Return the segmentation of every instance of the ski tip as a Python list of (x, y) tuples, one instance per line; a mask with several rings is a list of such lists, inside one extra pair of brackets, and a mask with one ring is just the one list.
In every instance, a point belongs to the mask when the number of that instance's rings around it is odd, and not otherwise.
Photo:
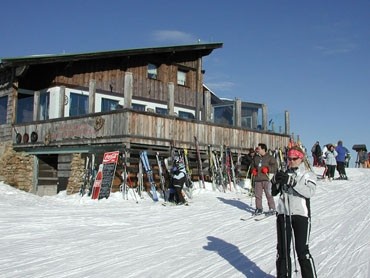
[(241, 217), (240, 218), (241, 221), (246, 221), (250, 219), (253, 219), (254, 216), (245, 216), (247, 217), (243, 216)]

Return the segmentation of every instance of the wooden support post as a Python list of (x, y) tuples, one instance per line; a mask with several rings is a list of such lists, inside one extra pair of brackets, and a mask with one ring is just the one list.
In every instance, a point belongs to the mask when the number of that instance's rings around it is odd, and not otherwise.
[(91, 79), (89, 83), (89, 114), (95, 112), (95, 105), (96, 87), (96, 80), (92, 79)]
[(133, 87), (133, 74), (130, 72), (125, 72), (124, 89), (124, 108), (131, 108), (132, 103)]
[(174, 84), (173, 82), (169, 82), (168, 85), (168, 101), (167, 103), (168, 115), (173, 116), (175, 115), (174, 106)]

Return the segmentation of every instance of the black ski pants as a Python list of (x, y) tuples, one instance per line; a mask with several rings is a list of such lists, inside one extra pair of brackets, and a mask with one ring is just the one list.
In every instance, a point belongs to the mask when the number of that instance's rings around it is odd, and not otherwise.
[(328, 176), (328, 178), (334, 178), (335, 173), (336, 165), (327, 165), (327, 169), (326, 176)]
[(292, 237), (292, 228), (294, 233), (294, 239), (295, 249), (300, 267), (302, 278), (317, 278), (313, 259), (309, 251), (309, 238), (311, 225), (310, 222), (310, 218), (297, 215), (291, 215), (291, 225), (290, 222), (290, 217), (287, 215), (279, 214), (277, 218), (277, 258), (276, 262), (277, 274), (277, 278), (285, 277), (291, 277), (292, 265), (291, 267), (290, 248)]
[(345, 162), (343, 162), (337, 161), (337, 171), (338, 171), (341, 178), (346, 178)]

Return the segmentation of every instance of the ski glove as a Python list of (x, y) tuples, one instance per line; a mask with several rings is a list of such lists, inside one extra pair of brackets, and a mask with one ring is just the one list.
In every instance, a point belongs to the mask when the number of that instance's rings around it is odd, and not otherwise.
[(261, 172), (264, 174), (268, 174), (269, 172), (269, 168), (267, 166), (263, 166), (261, 169)]
[(259, 171), (255, 168), (253, 168), (251, 172), (251, 173), (253, 176), (257, 176), (258, 172)]
[(289, 189), (289, 187), (293, 187), (295, 186), (297, 182), (295, 178), (296, 176), (297, 175), (293, 173), (289, 174), (285, 172), (281, 171), (278, 171), (275, 175), (273, 179), (273, 182), (277, 184), (284, 185), (286, 185)]
[(289, 175), (286, 173), (282, 171), (278, 171), (275, 175), (273, 179), (275, 183), (282, 184), (287, 184), (289, 179)]

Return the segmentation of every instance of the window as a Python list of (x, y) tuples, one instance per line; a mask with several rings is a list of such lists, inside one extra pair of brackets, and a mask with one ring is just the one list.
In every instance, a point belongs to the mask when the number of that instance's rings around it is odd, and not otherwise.
[(132, 107), (133, 109), (139, 111), (145, 111), (146, 106), (141, 104), (134, 104), (133, 102)]
[(116, 110), (120, 108), (123, 108), (119, 105), (119, 101), (115, 100), (108, 99), (104, 98), (102, 98), (101, 108), (101, 112), (106, 112)]
[(252, 126), (252, 116), (246, 116), (241, 118), (242, 124), (241, 122), (242, 127), (250, 128), (251, 130)]
[(168, 110), (164, 108), (162, 108), (156, 107), (156, 113), (159, 114), (164, 115), (168, 115)]
[(177, 75), (177, 83), (178, 85), (182, 85), (185, 86), (186, 84), (186, 78), (187, 72), (186, 72), (182, 70), (178, 70)]
[(45, 120), (49, 119), (49, 114), (50, 100), (50, 96), (49, 92), (44, 93), (40, 94), (40, 112), (39, 119), (41, 120)]
[(233, 121), (234, 107), (233, 105), (219, 105), (221, 106), (214, 107), (214, 123), (219, 124), (233, 125)]
[(154, 64), (148, 64), (148, 78), (153, 79), (157, 79), (157, 76), (158, 72), (157, 74), (158, 67)]
[(193, 119), (195, 118), (193, 114), (189, 112), (181, 111), (179, 111), (179, 117), (185, 119)]
[(75, 116), (84, 115), (88, 114), (88, 96), (82, 95), (83, 94), (70, 93), (70, 101), (69, 116)]
[(32, 95), (19, 93), (18, 96), (17, 109), (17, 113), (16, 111), (17, 117), (16, 122), (19, 123), (33, 122), (33, 110), (34, 96)]
[(5, 97), (0, 97), (0, 124), (6, 124), (7, 118), (7, 108), (8, 100), (8, 96), (3, 96)]

